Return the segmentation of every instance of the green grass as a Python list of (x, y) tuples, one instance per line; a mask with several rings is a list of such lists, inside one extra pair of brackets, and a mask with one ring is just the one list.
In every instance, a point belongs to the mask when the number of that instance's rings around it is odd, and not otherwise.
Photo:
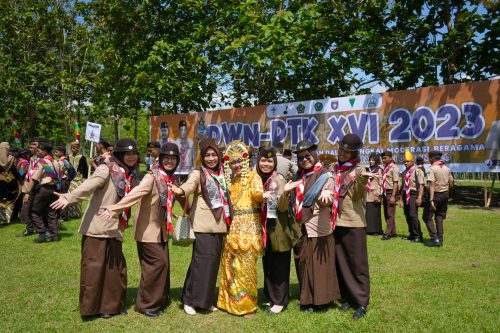
[[(192, 248), (170, 247), (172, 290), (173, 301), (164, 314), (157, 319), (149, 319), (137, 313), (133, 309), (140, 274), (136, 248), (130, 229), (126, 233), (124, 251), (128, 265), (128, 294), (127, 303), (128, 315), (115, 317), (109, 320), (81, 321), (78, 308), (80, 247), (81, 238), (77, 231), (79, 221), (73, 220), (65, 223), (62, 228), (62, 241), (58, 243), (32, 244), (33, 237), (15, 238), (24, 228), (18, 224), (0, 227), (0, 332), (48, 331), (71, 332), (112, 332), (116, 331), (147, 332), (314, 332), (498, 332), (500, 328), (500, 211), (451, 205), (445, 225), (445, 246), (441, 248), (429, 248), (397, 239), (383, 242), (377, 237), (369, 237), (368, 243), (371, 280), (371, 301), (367, 316), (358, 322), (353, 321), (350, 313), (342, 313), (333, 308), (325, 313), (302, 314), (298, 309), (298, 288), (293, 266), (291, 277), (291, 302), (284, 313), (270, 317), (262, 307), (252, 319), (240, 318), (220, 311), (212, 314), (200, 314), (193, 317), (185, 315), (181, 309), (179, 299)], [(397, 224), (399, 235), (407, 231), (401, 209), (398, 209)], [(258, 271), (260, 304), (264, 300), (262, 296), (262, 269), (259, 261)]]

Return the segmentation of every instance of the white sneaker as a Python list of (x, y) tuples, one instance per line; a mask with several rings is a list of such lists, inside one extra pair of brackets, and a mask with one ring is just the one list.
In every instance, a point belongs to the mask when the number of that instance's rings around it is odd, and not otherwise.
[(209, 310), (209, 311), (214, 312), (218, 311), (219, 309), (217, 307), (213, 306), (211, 306)]
[(184, 305), (184, 310), (186, 314), (191, 315), (195, 315), (197, 314), (196, 310), (192, 307), (188, 305)]
[(269, 311), (276, 314), (281, 312), (283, 310), (284, 306), (278, 305), (273, 305), (270, 309)]

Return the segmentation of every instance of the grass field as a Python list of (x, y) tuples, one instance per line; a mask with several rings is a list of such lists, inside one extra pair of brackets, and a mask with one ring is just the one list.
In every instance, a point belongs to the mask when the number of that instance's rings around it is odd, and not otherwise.
[[(445, 247), (431, 248), (397, 239), (383, 242), (377, 237), (369, 237), (368, 243), (371, 280), (371, 301), (367, 316), (359, 321), (352, 321), (351, 314), (341, 313), (334, 307), (324, 313), (303, 313), (298, 310), (298, 288), (293, 266), (291, 277), (291, 302), (284, 313), (274, 316), (268, 315), (263, 306), (251, 320), (233, 316), (221, 311), (211, 314), (200, 314), (193, 317), (184, 314), (179, 300), (192, 249), (170, 246), (172, 289), (173, 302), (161, 317), (150, 319), (133, 311), (140, 273), (135, 242), (129, 229), (125, 237), (124, 250), (128, 265), (128, 280), (127, 315), (106, 320), (100, 319), (84, 323), (80, 318), (78, 307), (80, 246), (81, 236), (76, 232), (79, 221), (73, 220), (63, 224), (61, 243), (33, 244), (34, 237), (16, 238), (25, 228), (19, 224), (0, 226), (0, 332), (38, 332), (42, 331), (77, 332), (243, 332), (500, 332), (500, 210), (455, 205), (450, 207), (445, 226)], [(403, 235), (406, 231), (402, 210), (398, 209), (397, 221), (398, 233)], [(259, 304), (263, 303), (262, 290), (262, 269), (259, 261), (258, 271), (259, 287)]]

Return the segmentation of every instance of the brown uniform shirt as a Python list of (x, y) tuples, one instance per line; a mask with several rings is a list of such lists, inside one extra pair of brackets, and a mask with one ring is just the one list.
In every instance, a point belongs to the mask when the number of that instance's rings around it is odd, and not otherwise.
[(449, 168), (445, 165), (441, 166), (437, 164), (433, 164), (429, 169), (428, 182), (434, 182), (434, 192), (445, 192), (449, 191), (449, 183), (453, 181), (453, 177)]
[(91, 177), (84, 181), (81, 185), (71, 192), (62, 195), (70, 204), (80, 202), (92, 195), (80, 225), (79, 232), (83, 235), (100, 238), (115, 238), (121, 241), (123, 240), (123, 231), (120, 226), (119, 221), (119, 215), (107, 220), (103, 219), (100, 215), (104, 211), (104, 207), (115, 204), (121, 199), (118, 195), (115, 186), (112, 181), (110, 175), (109, 167), (103, 164), (97, 168)]
[[(421, 185), (425, 185), (425, 183), (424, 174), (422, 170), (418, 168), (417, 167), (415, 171), (410, 177), (410, 184), (409, 182), (410, 187), (410, 191), (418, 191), (417, 184), (417, 182), (419, 186)], [(403, 174), (403, 185), (402, 189), (404, 192), (404, 181), (406, 174), (408, 171), (407, 169)]]
[(166, 222), (164, 212), (161, 208), (159, 192), (155, 180), (154, 175), (150, 174), (146, 174), (139, 185), (135, 187), (124, 197), (116, 204), (104, 207), (117, 215), (121, 214), (126, 208), (140, 202), (135, 212), (134, 221), (134, 237), (136, 241), (148, 243), (161, 243), (162, 240), (168, 240), (168, 235), (166, 231)]
[[(57, 184), (58, 180), (55, 180), (48, 176), (43, 167), (40, 163), (36, 163), (35, 170), (32, 179), (37, 181), (42, 185), (53, 185)], [(45, 159), (54, 172), (57, 174), (59, 173), (61, 168), (59, 163), (56, 161), (51, 161), (47, 159)]]
[(347, 193), (337, 216), (336, 222), (336, 226), (358, 228), (366, 227), (366, 217), (363, 199), (365, 193), (365, 189), (368, 179), (367, 177), (362, 177), (363, 168), (359, 166), (355, 168), (356, 174), (356, 179), (347, 191)]
[[(396, 183), (399, 188), (399, 170), (398, 166), (394, 163), (393, 165), (387, 173), (386, 175), (385, 188), (387, 190), (393, 190), (394, 183)], [(395, 193), (392, 194), (395, 195)]]
[(219, 221), (216, 220), (210, 208), (203, 198), (200, 179), (200, 170), (192, 170), (186, 182), (179, 187), (184, 190), (186, 198), (193, 194), (193, 200), (191, 206), (190, 216), (194, 232), (209, 233), (227, 233), (227, 226), (222, 215)]
[(370, 183), (370, 191), (366, 191), (365, 200), (365, 202), (370, 202), (381, 201), (379, 197), (383, 194), (381, 185), (382, 181), (382, 169), (378, 168), (376, 172), (374, 173), (380, 176), (380, 178), (373, 178)]

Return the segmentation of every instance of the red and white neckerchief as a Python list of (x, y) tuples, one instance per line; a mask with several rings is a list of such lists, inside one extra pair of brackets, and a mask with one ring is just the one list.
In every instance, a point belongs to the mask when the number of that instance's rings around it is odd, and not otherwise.
[(335, 228), (337, 215), (338, 215), (338, 210), (339, 200), (340, 194), (341, 176), (343, 172), (349, 170), (355, 163), (356, 160), (352, 159), (340, 165), (339, 162), (335, 162), (334, 169), (335, 180), (334, 189), (332, 207), (332, 213), (331, 220), (332, 230), (336, 229)]
[[(370, 192), (372, 191), (371, 187), (371, 183), (373, 179), (373, 177), (369, 177), (367, 183), (365, 187), (366, 192)], [(370, 168), (370, 170), (372, 173), (376, 173), (378, 171), (376, 170), (383, 169), (378, 165), (373, 168), (374, 169)]]
[[(124, 167), (119, 166), (120, 170), (122, 173), (125, 180), (125, 197), (131, 190), (131, 185), (133, 180), (133, 176), (132, 174), (128, 176), (123, 168)], [(126, 229), (131, 210), (131, 207), (127, 207), (119, 218), (119, 222), (121, 226), (123, 231)]]
[[(173, 235), (174, 229), (172, 223), (172, 216), (173, 198), (173, 194), (170, 188), (168, 186), (166, 191), (167, 193), (166, 208), (165, 219), (167, 223), (166, 222), (167, 233), (172, 233)], [(170, 176), (165, 172), (162, 166), (159, 166), (158, 170), (159, 172), (162, 176), (164, 181), (168, 184), (172, 184), (174, 180), (174, 175)]]
[(299, 185), (296, 189), (295, 212), (297, 221), (300, 221), (302, 216), (302, 206), (304, 198), (304, 192), (305, 180), (306, 178), (322, 168), (322, 164), (318, 161), (309, 172), (305, 173), (304, 170), (301, 171), (302, 175), (301, 183)]
[[(394, 163), (392, 160), (384, 169), (382, 175), (382, 185), (383, 193), (386, 194), (387, 186), (392, 184), (386, 184), (387, 182), (387, 175), (391, 169), (393, 167)], [(391, 188), (392, 190), (392, 187)]]
[(413, 173), (415, 173), (417, 167), (413, 166), (405, 173), (404, 180), (404, 187), (406, 199), (406, 204), (408, 205), (410, 201), (410, 179)]
[(225, 194), (227, 191), (227, 183), (226, 185), (222, 165), (217, 173), (207, 168), (202, 166), (201, 170), (202, 169), (205, 174), (206, 178), (210, 177), (214, 180), (218, 187), (219, 191), (219, 195), (221, 200), (223, 204), (222, 210), (223, 216), (225, 223), (229, 226), (231, 223), (230, 217), (226, 209), (229, 211), (229, 203), (227, 199)]
[(27, 182), (31, 179), (34, 174), (35, 173), (39, 158), (37, 157), (31, 157), (29, 163), (28, 171), (26, 177), (25, 181)]
[(435, 161), (432, 165), (432, 166), (436, 165), (442, 168), (445, 164), (439, 160), (437, 161)]

